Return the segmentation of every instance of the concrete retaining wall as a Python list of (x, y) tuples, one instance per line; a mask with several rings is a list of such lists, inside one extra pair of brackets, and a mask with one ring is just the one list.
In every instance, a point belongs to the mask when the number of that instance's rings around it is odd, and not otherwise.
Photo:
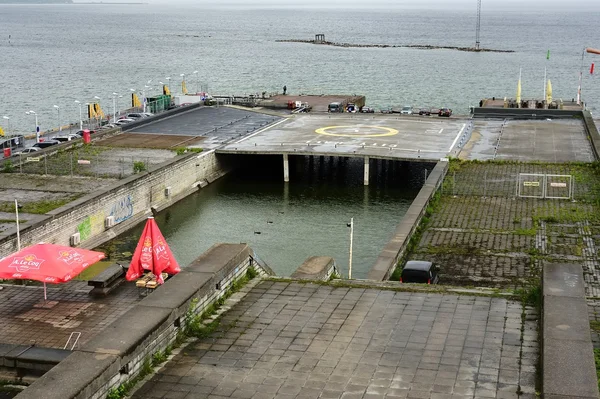
[(542, 362), (543, 398), (598, 398), (599, 394), (586, 300), (585, 295), (583, 273), (580, 265), (568, 264), (546, 264), (543, 268), (543, 300), (542, 323)]
[(244, 275), (251, 265), (261, 275), (269, 274), (254, 259), (254, 252), (245, 244), (217, 244), (210, 249), (123, 315), (81, 348), (73, 352), (65, 359), (18, 395), (17, 399), (96, 399), (105, 398), (110, 391), (137, 375), (145, 362), (151, 359), (153, 354), (164, 349), (175, 341), (176, 337), (185, 327), (187, 318), (203, 313), (209, 306), (226, 294), (233, 282)]
[(329, 281), (331, 276), (338, 273), (335, 260), (331, 257), (321, 256), (314, 256), (308, 258), (291, 276), (292, 279), (302, 280), (325, 281)]
[(600, 159), (600, 134), (590, 112), (586, 110), (582, 112), (583, 117), (584, 125), (590, 141), (596, 159)]
[(578, 110), (541, 109), (527, 108), (482, 108), (478, 107), (474, 108), (473, 115), (476, 118), (499, 118), (522, 119), (535, 119), (558, 118), (572, 118), (577, 116), (581, 116), (582, 111)]
[[(107, 188), (85, 196), (60, 208), (47, 213), (48, 217), (21, 230), (21, 247), (41, 242), (69, 245), (71, 235), (79, 232), (81, 239), (81, 247), (92, 248), (118, 235), (142, 221), (151, 213), (151, 209), (157, 211), (165, 208), (225, 174), (230, 170), (227, 163), (218, 158), (212, 150), (206, 153), (191, 154), (168, 161), (158, 166), (155, 170), (144, 172), (122, 180)], [(0, 241), (0, 257), (8, 255), (17, 250), (16, 233)], [(115, 221), (115, 227), (105, 228), (105, 221), (111, 215)], [(167, 188), (171, 189), (167, 196)]]
[(419, 193), (400, 222), (391, 240), (387, 243), (374, 264), (368, 274), (368, 279), (380, 281), (387, 280), (404, 254), (410, 239), (419, 225), (429, 203), (443, 182), (445, 176), (448, 168), (448, 161), (441, 161), (436, 164)]

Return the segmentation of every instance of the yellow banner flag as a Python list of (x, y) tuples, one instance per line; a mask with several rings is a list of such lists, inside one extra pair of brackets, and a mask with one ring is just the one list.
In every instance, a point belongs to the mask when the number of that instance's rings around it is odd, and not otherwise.
[(0, 136), (3, 136), (1, 137), (5, 136), (4, 129), (3, 131), (2, 127), (0, 127)]
[(186, 95), (188, 94), (188, 92), (185, 81), (182, 81), (182, 93)]

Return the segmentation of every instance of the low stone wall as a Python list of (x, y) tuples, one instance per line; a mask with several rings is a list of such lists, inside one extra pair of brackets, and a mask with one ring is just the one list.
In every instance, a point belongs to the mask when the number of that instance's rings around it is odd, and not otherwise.
[(110, 390), (137, 376), (144, 363), (152, 358), (153, 353), (161, 351), (174, 342), (177, 336), (185, 327), (188, 317), (201, 314), (212, 304), (225, 295), (233, 283), (247, 272), (249, 267), (253, 267), (261, 275), (267, 275), (269, 271), (263, 270), (255, 260), (254, 252), (245, 244), (216, 244), (176, 275), (167, 281), (81, 348), (73, 352), (64, 360), (15, 397), (22, 399), (96, 399), (105, 398)]
[(323, 256), (314, 256), (308, 258), (291, 276), (292, 279), (302, 280), (323, 281), (329, 281), (332, 275), (337, 274), (338, 272), (334, 258)]
[(590, 141), (595, 156), (597, 160), (600, 159), (600, 134), (590, 112), (586, 110), (582, 112), (583, 116), (584, 125)]
[(445, 176), (448, 168), (448, 161), (442, 161), (437, 163), (429, 175), (426, 182), (400, 222), (391, 240), (387, 243), (369, 272), (367, 278), (371, 280), (383, 281), (388, 279), (399, 261), (403, 256), (411, 237), (418, 226), (423, 216), (430, 201), (443, 182)]
[(530, 108), (488, 108), (476, 107), (473, 111), (473, 117), (478, 118), (499, 118), (522, 119), (535, 119), (558, 118), (571, 118), (581, 116), (582, 112), (581, 110), (540, 109)]
[[(144, 220), (153, 211), (164, 209), (209, 183), (226, 174), (230, 168), (225, 160), (221, 160), (213, 151), (203, 153), (194, 153), (173, 159), (159, 165), (153, 170), (141, 173), (122, 180), (107, 188), (90, 194), (59, 208), (47, 213), (48, 217), (21, 230), (21, 247), (41, 242), (53, 243), (70, 246), (70, 239), (73, 234), (79, 233), (82, 248), (92, 248), (120, 234)], [(0, 257), (9, 255), (17, 250), (16, 234), (0, 240)], [(108, 216), (115, 222), (111, 228), (106, 224)]]
[(544, 398), (599, 398), (599, 393), (592, 343), (591, 339), (587, 305), (585, 296), (583, 275), (581, 266), (574, 264), (546, 264), (543, 268), (543, 300), (542, 323), (542, 371), (543, 385), (542, 389)]

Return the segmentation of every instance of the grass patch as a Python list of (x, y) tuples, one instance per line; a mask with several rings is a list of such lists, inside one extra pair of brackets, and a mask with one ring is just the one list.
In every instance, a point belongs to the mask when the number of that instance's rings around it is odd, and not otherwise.
[(522, 288), (515, 290), (515, 294), (520, 298), (521, 302), (525, 305), (533, 307), (539, 312), (541, 311), (542, 303), (542, 289), (541, 284), (538, 280), (536, 282)]
[(590, 328), (595, 331), (598, 332), (600, 332), (600, 321), (596, 320), (592, 320), (590, 323)]
[[(34, 202), (22, 203), (22, 207), (19, 212), (35, 214), (44, 214), (67, 204), (78, 197), (70, 197), (66, 198), (54, 200), (43, 200)], [(14, 212), (14, 202), (0, 202), (0, 212)]]
[(172, 150), (176, 152), (176, 155), (182, 155), (186, 153), (201, 153), (203, 150), (203, 148), (197, 148), (181, 147), (172, 148), (174, 149)]

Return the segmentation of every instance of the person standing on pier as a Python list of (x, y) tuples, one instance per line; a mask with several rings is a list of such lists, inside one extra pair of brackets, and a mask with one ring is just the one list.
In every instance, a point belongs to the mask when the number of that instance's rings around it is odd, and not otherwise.
[(286, 95), (287, 88), (285, 84), (283, 87), (283, 95)]

